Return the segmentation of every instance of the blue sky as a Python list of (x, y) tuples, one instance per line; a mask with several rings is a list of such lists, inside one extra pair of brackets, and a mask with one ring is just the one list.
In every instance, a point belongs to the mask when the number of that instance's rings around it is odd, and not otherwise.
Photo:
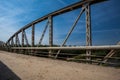
[[(0, 0), (0, 40), (3, 41), (7, 41), (9, 38), (11, 36), (17, 31), (25, 25), (33, 21), (34, 20), (39, 18), (47, 14), (59, 9), (76, 2), (81, 1), (79, 0)], [(97, 4), (91, 6), (91, 13), (92, 37), (92, 41), (93, 45), (101, 45), (116, 44), (119, 40), (120, 42), (120, 7), (119, 2), (120, 4), (120, 0), (109, 0), (109, 1)], [(53, 23), (54, 28), (54, 44), (61, 44), (63, 41), (70, 28), (74, 22), (79, 13), (81, 9), (66, 13), (53, 18), (54, 24)], [(77, 25), (69, 39), (67, 43), (65, 44), (72, 45), (85, 45), (85, 22), (85, 13), (83, 13)], [(37, 45), (37, 41), (38, 42), (44, 27), (47, 21), (44, 21), (36, 25), (36, 30), (35, 35), (36, 33), (35, 40)], [(30, 28), (26, 30), (27, 35), (29, 39), (29, 43), (31, 40), (31, 32), (30, 34), (31, 28)], [(47, 32), (44, 39), (43, 44), (48, 44), (48, 30)], [(21, 37), (20, 33), (19, 36), (20, 37)]]

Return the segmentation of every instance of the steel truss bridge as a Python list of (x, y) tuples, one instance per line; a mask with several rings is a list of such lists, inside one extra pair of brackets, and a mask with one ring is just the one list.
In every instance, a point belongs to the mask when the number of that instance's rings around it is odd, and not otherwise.
[[(45, 54), (44, 56), (52, 57), (55, 58), (59, 58), (59, 55), (63, 55), (66, 53), (62, 53), (62, 50), (78, 50), (76, 51), (84, 50), (86, 54), (81, 56), (86, 58), (84, 59), (77, 59), (81, 61), (94, 62), (107, 63), (107, 60), (110, 59), (120, 59), (119, 57), (112, 57), (115, 53), (119, 52), (120, 48), (120, 45), (115, 45), (97, 46), (92, 46), (91, 23), (90, 6), (98, 3), (106, 1), (107, 0), (83, 0), (81, 1), (68, 6), (56, 11), (42, 17), (26, 25), (19, 30), (11, 36), (5, 44), (1, 46), (2, 48), (2, 49), (13, 52), (28, 54), (37, 55), (36, 53), (40, 53), (39, 55), (43, 53)], [(78, 9), (81, 8), (81, 10), (73, 25), (72, 24), (71, 28), (68, 33), (63, 42), (60, 46), (55, 47), (53, 41), (53, 22), (53, 18), (57, 16), (74, 10)], [(80, 18), (83, 13), (84, 12), (85, 12), (86, 22), (86, 46), (75, 46), (69, 47), (71, 46), (65, 46), (66, 43), (72, 33), (72, 32), (76, 26)], [(40, 23), (46, 20), (47, 20), (46, 26), (44, 28), (43, 32), (39, 41), (38, 45), (35, 45), (35, 30), (36, 24)], [(95, 50), (109, 50), (110, 52), (105, 56), (100, 56), (92, 55), (92, 51)], [(42, 46), (42, 42), (47, 29), (48, 27), (49, 29), (49, 45), (47, 46)], [(26, 31), (27, 29), (31, 28), (31, 36), (30, 41), (31, 39), (31, 44), (29, 43)], [(102, 60), (98, 61), (99, 60), (94, 60), (92, 59), (96, 57), (98, 58), (102, 58)], [(75, 55), (76, 57), (76, 54), (71, 54), (73, 53), (68, 53), (65, 55)], [(72, 58), (67, 58), (67, 60), (74, 60), (73, 56)], [(19, 37), (20, 34), (23, 37)], [(79, 54), (77, 54), (77, 55), (81, 55)], [(118, 44), (120, 44), (119, 42)]]

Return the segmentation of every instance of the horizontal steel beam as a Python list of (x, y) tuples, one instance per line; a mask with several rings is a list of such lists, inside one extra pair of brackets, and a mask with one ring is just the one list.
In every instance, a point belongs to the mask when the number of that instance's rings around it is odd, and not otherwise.
[(53, 16), (53, 17), (67, 12), (80, 8), (85, 4), (88, 3), (93, 4), (105, 1), (107, 0), (83, 0), (81, 1), (80, 1), (71, 5), (68, 6), (56, 11), (42, 17), (36, 20), (35, 20), (32, 22), (26, 25), (15, 33), (16, 34), (12, 34), (14, 35), (10, 37), (7, 42), (9, 42), (15, 35), (20, 33), (21, 31), (26, 29), (33, 25), (33, 24), (37, 24), (37, 23), (42, 21), (48, 19), (49, 16)]
[(108, 50), (115, 49), (120, 50), (120, 45), (110, 45), (106, 46), (85, 46), (71, 47), (11, 47), (11, 49), (30, 49), (43, 50), (48, 50), (52, 49), (53, 50)]

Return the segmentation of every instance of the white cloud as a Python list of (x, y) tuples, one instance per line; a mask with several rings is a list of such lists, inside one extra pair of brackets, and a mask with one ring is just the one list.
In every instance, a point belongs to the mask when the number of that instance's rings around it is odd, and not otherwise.
[(0, 20), (0, 40), (5, 41), (11, 36), (18, 30), (18, 26), (22, 24), (19, 23), (23, 20), (19, 18), (18, 20), (17, 16), (18, 16), (24, 12), (22, 9), (16, 7), (10, 3), (5, 3), (1, 5), (0, 6), (0, 11), (1, 9), (0, 14), (1, 12), (0, 17), (1, 17)]
[(66, 5), (66, 3), (62, 0), (57, 0), (64, 5)]

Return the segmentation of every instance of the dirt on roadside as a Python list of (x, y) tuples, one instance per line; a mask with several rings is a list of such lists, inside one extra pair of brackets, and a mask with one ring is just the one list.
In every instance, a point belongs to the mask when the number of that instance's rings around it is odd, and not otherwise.
[[(13, 53), (2, 51), (0, 51), (0, 61), (10, 69), (15, 75), (19, 77), (19, 79), (24, 80), (120, 80), (120, 69), (118, 69), (111, 67), (106, 67), (95, 65), (86, 64), (80, 63), (70, 62), (58, 60), (53, 60), (53, 59), (37, 57), (26, 55)], [(0, 73), (2, 75), (6, 72)], [(0, 68), (1, 69), (2, 69), (1, 65)], [(10, 75), (9, 74), (5, 73), (8, 75)], [(10, 73), (10, 71), (8, 72)]]

